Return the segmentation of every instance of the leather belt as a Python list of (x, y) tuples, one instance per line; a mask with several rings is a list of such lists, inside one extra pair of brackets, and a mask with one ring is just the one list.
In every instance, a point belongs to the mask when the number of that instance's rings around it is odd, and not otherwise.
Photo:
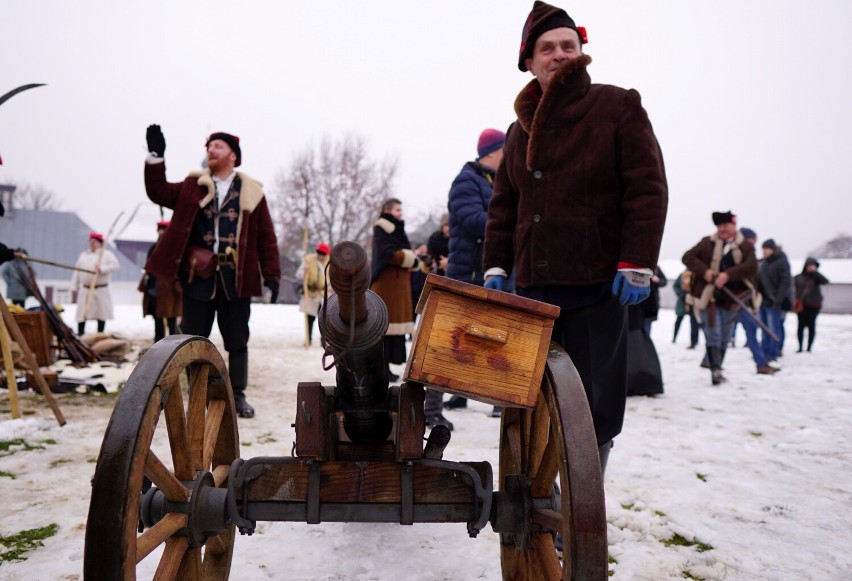
[(217, 262), (219, 265), (230, 264), (234, 264), (234, 255), (231, 253), (217, 253), (216, 256)]

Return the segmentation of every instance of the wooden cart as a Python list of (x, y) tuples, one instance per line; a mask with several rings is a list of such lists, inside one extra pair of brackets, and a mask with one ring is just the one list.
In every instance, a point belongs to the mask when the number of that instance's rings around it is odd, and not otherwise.
[[(431, 276), (419, 306), (421, 318), (403, 384), (389, 387), (381, 342), (388, 323), (384, 303), (370, 290), (366, 254), (358, 244), (343, 242), (332, 250), (329, 277), (337, 293), (327, 301), (320, 319), (323, 342), (336, 367), (336, 386), (305, 382), (297, 384), (295, 455), (241, 459), (233, 396), (223, 358), (209, 341), (197, 336), (173, 335), (150, 347), (127, 382), (109, 422), (94, 475), (83, 565), (86, 579), (136, 579), (136, 566), (160, 546), (156, 579), (223, 580), (229, 577), (236, 530), (251, 535), (258, 521), (421, 523), (425, 522), (464, 522), (472, 538), (488, 524), (500, 535), (500, 557), (504, 580), (605, 579), (607, 575), (606, 519), (597, 446), (584, 389), (570, 358), (548, 336), (558, 309), (518, 297)], [(500, 431), (498, 490), (493, 490), (493, 469), (488, 462), (454, 462), (443, 457), (451, 435), (442, 425), (432, 429), (424, 447), (424, 385), (505, 406)], [(159, 457), (151, 448), (156, 434), (168, 440), (169, 457)], [(181, 390), (181, 376), (188, 377), (188, 394)]]

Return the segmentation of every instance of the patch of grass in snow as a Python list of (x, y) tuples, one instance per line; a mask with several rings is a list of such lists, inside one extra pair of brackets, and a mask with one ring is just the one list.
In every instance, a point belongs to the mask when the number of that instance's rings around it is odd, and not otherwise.
[(55, 535), (58, 531), (58, 525), (53, 523), (44, 527), (22, 531), (8, 536), (0, 535), (0, 564), (7, 562), (26, 561), (25, 553), (44, 546), (43, 540)]
[(637, 512), (641, 512), (642, 508), (634, 506), (636, 505), (632, 503), (623, 503), (622, 502), (621, 507), (626, 510), (631, 510)]
[[(35, 445), (31, 444), (22, 438), (17, 438), (17, 439), (5, 441), (0, 441), (0, 457), (9, 456), (21, 450), (26, 451), (45, 449), (45, 446), (37, 444)], [(48, 440), (44, 442), (55, 444), (55, 441)]]
[(51, 462), (49, 466), (50, 468), (54, 468), (58, 466), (63, 464), (72, 462), (72, 460), (64, 458), (60, 459), (58, 459)]
[(271, 432), (267, 432), (258, 436), (257, 442), (260, 444), (270, 443), (274, 443), (278, 441)]
[(707, 481), (708, 474), (696, 473), (696, 477), (700, 480), (704, 482), (708, 482)]
[(706, 543), (704, 543), (695, 539), (691, 540), (691, 541), (676, 533), (671, 539), (664, 539), (660, 541), (667, 547), (675, 546), (696, 547), (697, 552), (706, 552), (714, 549), (714, 547)]
[(16, 479), (16, 478), (15, 474), (7, 471), (1, 470), (0, 471), (0, 477), (6, 477), (12, 479)]
[(763, 433), (759, 431), (750, 431), (749, 434), (754, 437), (757, 438), (762, 437), (763, 435)]
[(696, 576), (687, 570), (684, 570), (682, 576), (687, 579), (698, 581), (705, 581), (705, 579), (701, 577)]

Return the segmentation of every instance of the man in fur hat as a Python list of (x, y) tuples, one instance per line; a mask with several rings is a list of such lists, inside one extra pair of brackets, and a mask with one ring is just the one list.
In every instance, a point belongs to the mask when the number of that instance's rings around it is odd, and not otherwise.
[(554, 326), (553, 337), (570, 355), (586, 389), (603, 468), (615, 436), (621, 432), (626, 399), (627, 305), (641, 302), (650, 294), (650, 280), (656, 266), (666, 217), (668, 191), (662, 155), (638, 92), (608, 85), (592, 84), (587, 69), (592, 60), (581, 51), (587, 37), (564, 10), (536, 0), (524, 26), (517, 67), (534, 75), (515, 100), (516, 120), (506, 134), (503, 161), (497, 173), (488, 212), (484, 249), (485, 287), (504, 290), (507, 276), (514, 271), (517, 294), (561, 306), (561, 313)]
[(729, 212), (713, 212), (712, 218), (717, 230), (715, 234), (703, 238), (691, 249), (684, 254), (682, 260), (686, 267), (695, 274), (690, 295), (696, 318), (700, 321), (704, 332), (712, 384), (717, 385), (725, 381), (720, 370), (740, 307), (723, 288), (738, 296), (745, 302), (751, 299), (754, 287), (750, 280), (757, 274), (757, 263), (753, 244), (736, 228), (736, 216)]
[(248, 403), (244, 392), (248, 381), (248, 347), (251, 298), (262, 295), (262, 285), (271, 289), (272, 303), (276, 302), (281, 274), (277, 241), (271, 217), (261, 184), (235, 168), (242, 164), (239, 137), (223, 132), (212, 133), (206, 141), (207, 167), (203, 172), (192, 172), (183, 182), (167, 183), (164, 159), (165, 140), (159, 125), (150, 125), (146, 135), (150, 154), (145, 165), (145, 184), (148, 197), (155, 203), (173, 210), (170, 225), (145, 265), (145, 270), (158, 278), (169, 280), (179, 276), (183, 293), (183, 313), (181, 328), (184, 333), (208, 337), (216, 318), (228, 356), (228, 368), (237, 411), (241, 418), (254, 417), (254, 408)]

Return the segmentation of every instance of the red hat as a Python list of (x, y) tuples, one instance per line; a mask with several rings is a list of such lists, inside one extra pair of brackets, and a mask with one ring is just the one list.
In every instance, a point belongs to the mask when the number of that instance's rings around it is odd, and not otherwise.
[(241, 164), (241, 154), (240, 141), (239, 137), (234, 135), (223, 132), (215, 132), (210, 135), (205, 143), (205, 147), (208, 147), (211, 141), (218, 140), (224, 141), (236, 155), (235, 167), (239, 167)]
[(588, 43), (587, 33), (584, 27), (578, 27), (570, 16), (562, 9), (550, 5), (540, 0), (536, 0), (523, 28), (521, 45), (519, 50), (518, 67), (523, 72), (527, 71), (525, 60), (532, 57), (536, 41), (543, 33), (556, 28), (567, 27), (577, 32), (581, 45)]
[(103, 234), (94, 232), (90, 232), (89, 237), (89, 239), (94, 239), (100, 241), (102, 244), (103, 240)]
[(169, 221), (160, 221), (156, 222), (157, 230), (163, 229), (167, 229), (169, 227), (170, 223)]
[(319, 243), (316, 247), (316, 251), (319, 253), (325, 254), (326, 255), (330, 255), (331, 249), (329, 245), (325, 243)]

